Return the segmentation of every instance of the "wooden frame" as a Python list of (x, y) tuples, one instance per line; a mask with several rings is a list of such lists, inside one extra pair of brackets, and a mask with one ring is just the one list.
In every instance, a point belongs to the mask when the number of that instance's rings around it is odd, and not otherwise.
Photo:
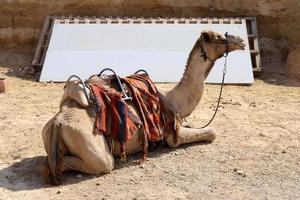
[(48, 47), (50, 41), (54, 23), (56, 16), (47, 16), (44, 22), (44, 24), (40, 34), (37, 46), (35, 52), (34, 57), (32, 63), (32, 67), (34, 67), (35, 71), (40, 71), (43, 65)]
[(247, 27), (248, 37), (250, 52), (252, 64), (253, 72), (255, 76), (256, 76), (260, 75), (261, 71), (261, 63), (260, 54), (258, 37), (257, 22), (255, 17), (247, 17), (246, 19), (245, 17)]
[(228, 18), (210, 18), (206, 17), (190, 18), (159, 18), (161, 17), (153, 18), (133, 17), (129, 18), (125, 17), (100, 17), (92, 16), (94, 17), (80, 16), (47, 16), (45, 20), (44, 25), (41, 31), (40, 35), (33, 59), (32, 64), (36, 72), (40, 71), (43, 65), (48, 47), (52, 32), (54, 24), (116, 24), (153, 24), (151, 23), (160, 24), (240, 24), (245, 21), (247, 28), (248, 38), (253, 71), (254, 75), (259, 75), (261, 71), (261, 66), (260, 53), (258, 39), (257, 22), (255, 17), (235, 18), (232, 17)]

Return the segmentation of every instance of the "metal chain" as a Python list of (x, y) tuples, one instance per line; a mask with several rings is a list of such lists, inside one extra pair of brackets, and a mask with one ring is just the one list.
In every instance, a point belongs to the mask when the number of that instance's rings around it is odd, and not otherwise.
[(226, 72), (227, 74), (227, 63), (228, 51), (226, 50), (227, 51), (224, 55), (225, 59), (224, 63), (223, 74), (221, 86), (219, 94), (218, 103), (217, 101), (217, 106), (213, 115), (209, 122), (205, 125), (201, 127), (201, 129), (206, 127), (211, 124), (211, 123), (214, 119), (217, 113), (221, 99), (224, 83)]

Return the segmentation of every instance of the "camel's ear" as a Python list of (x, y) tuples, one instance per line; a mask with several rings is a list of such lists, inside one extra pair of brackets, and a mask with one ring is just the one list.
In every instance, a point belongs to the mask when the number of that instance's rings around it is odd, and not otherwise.
[(201, 34), (201, 39), (202, 37), (204, 41), (208, 41), (207, 42), (212, 40), (213, 39), (213, 35), (212, 32), (208, 31), (203, 31)]
[(66, 83), (63, 96), (61, 100), (61, 104), (68, 98), (73, 100), (77, 102), (80, 106), (84, 107), (88, 107), (89, 105), (88, 99), (86, 98), (83, 87), (78, 81), (68, 81), (70, 82)]

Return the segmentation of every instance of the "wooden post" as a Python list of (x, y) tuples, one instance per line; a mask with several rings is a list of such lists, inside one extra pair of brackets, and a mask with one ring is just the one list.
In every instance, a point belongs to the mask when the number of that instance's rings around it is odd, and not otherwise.
[(36, 69), (38, 66), (40, 58), (42, 51), (42, 47), (46, 34), (48, 30), (48, 28), (50, 24), (50, 16), (47, 16), (44, 23), (43, 27), (40, 34), (38, 42), (34, 56), (32, 63), (32, 66)]

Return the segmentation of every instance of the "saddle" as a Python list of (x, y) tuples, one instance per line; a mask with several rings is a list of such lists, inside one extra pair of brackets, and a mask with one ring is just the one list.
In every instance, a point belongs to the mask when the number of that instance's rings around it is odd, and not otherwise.
[[(168, 133), (173, 133), (175, 142), (177, 142), (179, 126), (177, 122), (179, 118), (173, 110), (167, 107), (161, 99), (161, 95), (147, 73), (138, 74), (136, 73), (121, 79), (115, 74), (111, 76), (94, 76), (90, 77), (86, 84), (80, 84), (79, 81), (71, 81), (66, 84), (65, 91), (61, 103), (68, 98), (74, 100), (81, 106), (85, 108), (91, 106), (95, 109), (96, 117), (94, 128), (94, 133), (101, 133), (110, 140), (109, 145), (112, 140), (120, 143), (121, 159), (126, 160), (125, 145), (132, 137), (136, 133), (138, 128), (142, 127), (142, 132), (140, 141), (143, 146), (143, 157), (146, 158), (149, 142), (154, 143), (161, 141), (166, 137)], [(134, 105), (139, 116), (137, 116), (131, 111), (132, 107), (128, 105)]]

